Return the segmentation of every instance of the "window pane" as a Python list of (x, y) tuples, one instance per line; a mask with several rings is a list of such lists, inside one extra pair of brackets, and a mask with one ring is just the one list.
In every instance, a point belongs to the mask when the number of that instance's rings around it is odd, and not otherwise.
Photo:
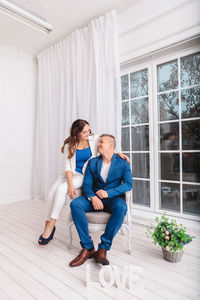
[(149, 162), (149, 154), (147, 153), (136, 153), (132, 154), (132, 169), (133, 177), (144, 178), (149, 178), (150, 169)]
[(160, 203), (160, 209), (166, 209), (168, 210), (180, 212), (180, 186), (179, 184), (171, 183), (161, 183), (160, 185), (161, 189), (160, 196), (161, 196)]
[(182, 122), (182, 149), (185, 150), (196, 150), (200, 149), (200, 120), (197, 120), (193, 121), (186, 121)]
[(183, 153), (182, 159), (183, 173), (183, 181), (192, 182), (200, 182), (200, 153), (190, 153), (186, 152), (188, 153)]
[(129, 88), (128, 79), (128, 75), (125, 75), (121, 77), (121, 86), (122, 100), (130, 98), (129, 97)]
[(182, 118), (186, 118), (199, 117), (200, 115), (200, 87), (196, 87), (194, 88), (186, 89), (181, 91), (181, 104), (182, 114)]
[(194, 54), (181, 58), (180, 62), (181, 66), (181, 87), (194, 85), (200, 83), (200, 53), (196, 53), (198, 54)]
[(158, 105), (160, 108), (160, 121), (171, 120), (178, 119), (179, 117), (179, 105), (178, 92), (172, 92), (170, 93), (162, 94), (158, 96)]
[(175, 180), (179, 181), (180, 179), (180, 169), (179, 154), (177, 153), (164, 153), (160, 154), (160, 166), (161, 170), (160, 175), (162, 180)]
[(160, 126), (160, 150), (178, 150), (179, 148), (179, 123), (177, 122), (172, 122), (174, 123), (170, 123), (162, 124)]
[(149, 149), (149, 126), (147, 125), (143, 126), (133, 127), (131, 128), (132, 140), (132, 150), (135, 151), (148, 151)]
[(122, 151), (129, 151), (130, 149), (130, 131), (129, 127), (127, 128), (122, 128), (121, 135), (121, 145)]
[(130, 84), (131, 98), (133, 98), (148, 95), (148, 70), (146, 69), (144, 70), (143, 70), (136, 72), (130, 74)]
[(200, 186), (198, 185), (187, 185), (183, 184), (183, 212), (185, 213), (189, 213), (197, 215), (200, 215)]
[(178, 87), (178, 69), (177, 60), (162, 64), (157, 67), (157, 78), (158, 90), (159, 92), (168, 90), (175, 89)]
[(148, 123), (149, 121), (148, 104), (148, 98), (141, 98), (137, 100), (132, 100), (131, 103), (131, 124)]
[(141, 205), (150, 207), (150, 182), (148, 181), (133, 180), (133, 187), (134, 185), (133, 192), (133, 204), (139, 204)]
[(129, 125), (129, 102), (127, 101), (125, 102), (123, 102), (122, 105), (122, 125)]

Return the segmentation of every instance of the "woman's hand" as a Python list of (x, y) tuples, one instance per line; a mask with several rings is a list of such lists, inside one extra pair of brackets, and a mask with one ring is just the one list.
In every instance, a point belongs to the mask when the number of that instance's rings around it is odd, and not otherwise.
[(120, 158), (125, 159), (126, 159), (129, 164), (130, 162), (130, 158), (126, 155), (119, 152), (117, 153)]
[(68, 188), (67, 193), (71, 200), (72, 199), (74, 198), (74, 194), (76, 197), (76, 191), (74, 186), (72, 185), (68, 185)]

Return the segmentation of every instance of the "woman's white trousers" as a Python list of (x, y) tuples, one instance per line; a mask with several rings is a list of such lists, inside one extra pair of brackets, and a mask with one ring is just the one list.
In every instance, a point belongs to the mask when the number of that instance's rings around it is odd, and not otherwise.
[[(62, 173), (50, 189), (48, 194), (48, 198), (46, 212), (46, 220), (50, 220), (51, 218), (56, 219), (58, 218), (61, 212), (67, 201), (71, 202), (70, 201), (70, 197), (67, 194), (68, 184), (66, 178)], [(85, 177), (81, 174), (77, 172), (73, 175), (73, 184), (75, 188), (76, 189), (81, 188), (83, 183), (83, 178)]]

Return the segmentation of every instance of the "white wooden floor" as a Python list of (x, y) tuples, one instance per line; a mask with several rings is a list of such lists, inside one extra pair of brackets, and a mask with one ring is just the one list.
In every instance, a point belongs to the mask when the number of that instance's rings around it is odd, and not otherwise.
[[(116, 265), (123, 271), (124, 266), (135, 266), (142, 267), (143, 272), (140, 276), (140, 282), (143, 286), (143, 289), (136, 288), (131, 291), (127, 287), (123, 290), (119, 290), (116, 286), (106, 289), (102, 287), (92, 288), (86, 288), (86, 264), (90, 265), (92, 282), (98, 282), (98, 275), (101, 267), (95, 263), (93, 259), (89, 260), (83, 265), (76, 268), (72, 268), (68, 266), (69, 262), (76, 256), (80, 249), (78, 236), (74, 228), (74, 239), (72, 249), (69, 251), (66, 246), (68, 237), (67, 234), (66, 208), (57, 223), (57, 229), (53, 240), (49, 245), (41, 247), (37, 243), (38, 238), (43, 230), (44, 203), (40, 201), (32, 200), (17, 202), (0, 206), (0, 300), (7, 299), (17, 300), (40, 299), (44, 300), (49, 299), (66, 299), (70, 300), (89, 299), (93, 300), (104, 299), (118, 299), (163, 300), (161, 299), (179, 300), (200, 299), (200, 263), (199, 238), (184, 248), (185, 252), (181, 262), (177, 263), (170, 263), (165, 261), (162, 257), (161, 250), (156, 247), (145, 235), (146, 227), (133, 224), (132, 233), (132, 239), (133, 255), (128, 255), (126, 251), (126, 237), (120, 234), (117, 235), (114, 241), (112, 249), (108, 254), (111, 265)], [(93, 236), (95, 244), (99, 243), (99, 233), (94, 233)]]

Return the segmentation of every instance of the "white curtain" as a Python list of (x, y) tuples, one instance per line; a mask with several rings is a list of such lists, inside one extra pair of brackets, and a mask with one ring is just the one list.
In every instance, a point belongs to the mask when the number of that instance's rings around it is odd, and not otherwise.
[(116, 11), (112, 11), (103, 16), (90, 22), (88, 26), (72, 33), (63, 40), (44, 51), (38, 55), (38, 100), (37, 105), (36, 138), (33, 181), (33, 196), (45, 199), (48, 191), (51, 185), (62, 170), (62, 155), (60, 149), (63, 144), (64, 139), (69, 135), (69, 130), (72, 122), (78, 118), (87, 120), (90, 124), (93, 133), (110, 133), (116, 135), (118, 150), (120, 147), (120, 124), (121, 126), (119, 67), (117, 18)]

